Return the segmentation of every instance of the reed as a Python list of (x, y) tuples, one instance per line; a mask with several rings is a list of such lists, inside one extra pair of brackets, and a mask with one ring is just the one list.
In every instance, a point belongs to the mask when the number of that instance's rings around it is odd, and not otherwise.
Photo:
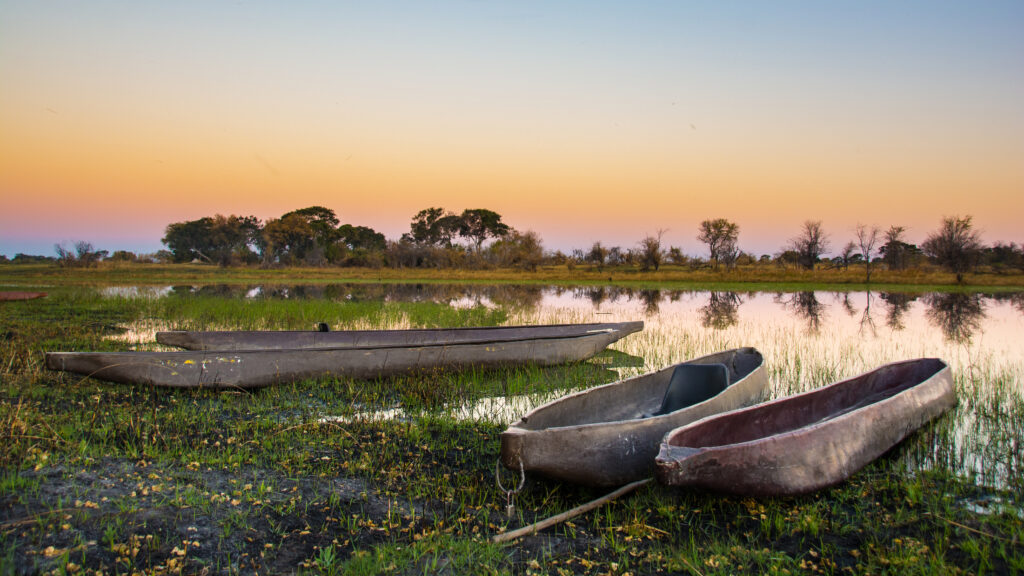
[[(110, 384), (42, 369), (45, 350), (153, 347), (149, 332), (161, 327), (304, 328), (319, 320), (348, 328), (593, 321), (594, 306), (569, 299), (553, 305), (525, 306), (470, 301), (389, 302), (326, 298), (252, 298), (192, 292), (172, 297), (104, 292), (90, 286), (61, 286), (43, 300), (3, 305), (0, 314), (0, 438), (0, 565), (24, 572), (77, 572), (290, 573), (298, 563), (303, 573), (699, 573), (1009, 573), (1022, 570), (1024, 472), (1019, 447), (1024, 444), (1024, 405), (1020, 362), (1000, 353), (997, 341), (948, 342), (942, 335), (859, 330), (865, 301), (855, 299), (851, 317), (838, 296), (818, 295), (832, 306), (814, 330), (800, 314), (766, 322), (755, 312), (743, 313), (732, 326), (700, 321), (706, 295), (681, 293), (652, 313), (636, 294), (600, 304), (601, 319), (647, 319), (647, 329), (617, 343), (612, 354), (576, 366), (431, 373), (380, 381), (320, 379), (246, 393), (148, 389)], [(649, 486), (605, 508), (504, 548), (489, 542), (489, 536), (546, 518), (602, 495), (599, 491), (530, 477), (510, 520), (494, 478), (499, 433), (522, 412), (506, 410), (510, 397), (534, 403), (723, 348), (754, 345), (766, 355), (774, 397), (805, 390), (905, 357), (939, 354), (953, 365), (960, 404), (843, 485), (803, 497), (755, 500)], [(748, 297), (755, 311), (764, 298)]]

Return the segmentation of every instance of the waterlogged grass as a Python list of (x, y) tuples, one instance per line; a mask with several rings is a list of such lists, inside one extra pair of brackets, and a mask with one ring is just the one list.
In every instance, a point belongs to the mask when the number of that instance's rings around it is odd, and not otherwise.
[[(449, 306), (436, 302), (358, 302), (334, 298), (242, 300), (224, 295), (185, 295), (172, 298), (106, 297), (91, 288), (58, 288), (45, 300), (4, 304), (0, 314), (0, 574), (75, 573), (532, 574), (905, 574), (994, 574), (1024, 572), (1024, 486), (1020, 452), (1024, 413), (1019, 367), (960, 344), (852, 341), (824, 325), (815, 337), (801, 336), (803, 327), (738, 324), (725, 329), (703, 328), (664, 307), (647, 329), (616, 344), (617, 352), (577, 366), (425, 374), (372, 382), (336, 379), (303, 382), (246, 393), (153, 389), (116, 385), (42, 369), (44, 350), (124, 349), (120, 336), (152, 327), (307, 328), (315, 321), (354, 327), (593, 321), (594, 315), (578, 307)], [(722, 348), (753, 344), (765, 353), (775, 396), (816, 387), (888, 359), (936, 349), (951, 357), (960, 404), (841, 486), (799, 498), (753, 499), (650, 486), (594, 512), (507, 546), (491, 544), (488, 537), (550, 516), (603, 495), (601, 491), (530, 477), (510, 519), (494, 477), (500, 435), (511, 415), (466, 419), (453, 416), (455, 408), (498, 398), (524, 397), (536, 402)], [(605, 305), (612, 318), (632, 311)]]
[[(790, 266), (782, 267), (774, 264), (741, 266), (731, 270), (669, 265), (662, 266), (658, 271), (642, 271), (630, 265), (598, 268), (594, 266), (544, 266), (535, 271), (516, 269), (471, 269), (367, 268), (297, 268), (221, 267), (198, 264), (144, 264), (103, 262), (92, 268), (62, 268), (54, 264), (0, 265), (0, 283), (25, 284), (125, 285), (142, 284), (278, 284), (355, 282), (374, 283), (447, 283), (573, 285), (613, 285), (639, 287), (667, 287), (736, 291), (837, 289), (860, 290), (869, 288), (863, 266), (854, 265), (846, 269), (829, 268), (822, 265), (816, 270), (808, 271)], [(873, 270), (870, 287), (877, 290), (896, 291), (909, 289), (928, 292), (952, 290), (1024, 291), (1024, 274), (1016, 271), (997, 273), (982, 270), (965, 275), (963, 284), (957, 284), (955, 275), (930, 264), (921, 268), (903, 271)]]

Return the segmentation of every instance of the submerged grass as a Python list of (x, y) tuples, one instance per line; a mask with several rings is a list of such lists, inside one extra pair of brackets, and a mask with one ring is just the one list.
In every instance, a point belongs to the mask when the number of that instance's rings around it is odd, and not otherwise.
[[(913, 353), (913, 345), (887, 352), (839, 343), (836, 350), (824, 347), (831, 334), (800, 340), (789, 327), (753, 329), (742, 322), (730, 330), (684, 328), (667, 319), (618, 343), (619, 352), (575, 366), (423, 374), (379, 381), (324, 379), (242, 393), (152, 389), (110, 384), (42, 369), (45, 350), (120, 349), (126, 344), (113, 338), (143, 327), (306, 328), (318, 321), (349, 327), (458, 325), (591, 320), (577, 310), (533, 311), (493, 305), (455, 308), (434, 302), (357, 302), (328, 299), (242, 301), (229, 296), (197, 295), (162, 299), (104, 295), (90, 288), (62, 287), (43, 300), (4, 304), (0, 315), (0, 574), (69, 573), (129, 573), (480, 574), (798, 574), (955, 574), (1018, 573), (1024, 570), (1024, 486), (1020, 450), (1024, 416), (1018, 368), (975, 354), (955, 372), (960, 405), (841, 486), (798, 498), (745, 499), (650, 485), (611, 505), (505, 547), (489, 543), (488, 536), (562, 512), (605, 492), (531, 477), (517, 498), (515, 516), (509, 519), (494, 476), (501, 429), (519, 414), (467, 419), (454, 416), (456, 409), (494, 398), (524, 397), (536, 402), (714, 350), (749, 343), (765, 351), (776, 396), (821, 385), (893, 354)], [(367, 417), (393, 410), (396, 417)]]

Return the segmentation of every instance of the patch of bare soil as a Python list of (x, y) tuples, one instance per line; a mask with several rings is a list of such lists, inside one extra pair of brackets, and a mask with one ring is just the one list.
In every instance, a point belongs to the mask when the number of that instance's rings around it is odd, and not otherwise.
[(56, 466), (22, 473), (13, 481), (20, 488), (0, 498), (0, 574), (39, 574), (63, 568), (81, 573), (192, 573), (201, 574), (258, 573), (292, 573), (315, 558), (324, 547), (333, 547), (336, 558), (346, 558), (355, 547), (366, 547), (391, 538), (392, 533), (409, 533), (423, 522), (422, 510), (410, 509), (409, 504), (383, 500), (365, 480), (350, 478), (291, 478), (279, 472), (255, 469), (228, 472), (191, 466), (175, 466), (107, 459), (81, 467)]

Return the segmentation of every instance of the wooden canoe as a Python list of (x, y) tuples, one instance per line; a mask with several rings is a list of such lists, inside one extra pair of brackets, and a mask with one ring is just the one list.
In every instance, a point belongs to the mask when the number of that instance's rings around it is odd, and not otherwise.
[[(713, 354), (642, 375), (571, 394), (535, 408), (501, 434), (501, 460), (508, 469), (518, 470), (521, 462), (524, 470), (538, 473), (551, 478), (592, 486), (616, 486), (652, 475), (660, 440), (669, 430), (719, 412), (730, 410), (758, 401), (767, 388), (767, 378), (761, 354), (754, 348), (741, 348)], [(728, 373), (728, 382), (723, 382), (724, 390), (705, 392), (660, 415), (653, 415), (664, 402), (674, 377), (688, 370), (680, 367), (691, 365), (713, 366)]]
[(600, 331), (614, 330), (620, 338), (643, 329), (643, 321), (635, 322), (483, 327), (432, 329), (326, 331), (164, 331), (155, 333), (157, 342), (190, 350), (225, 350), (327, 348), (340, 348), (378, 346), (413, 346), (489, 342), (583, 335)]
[(0, 291), (0, 302), (7, 301), (15, 301), (28, 300), (46, 297), (47, 293), (41, 292), (6, 291), (5, 291)]
[(609, 329), (584, 335), (463, 344), (416, 346), (384, 346), (281, 350), (198, 351), (164, 352), (53, 352), (45, 354), (47, 368), (72, 372), (112, 382), (186, 388), (214, 388), (227, 389), (256, 388), (306, 379), (330, 376), (368, 379), (436, 369), (486, 368), (523, 364), (554, 365), (582, 360), (593, 356), (622, 336), (618, 331)]
[(814, 390), (708, 418), (674, 430), (665, 437), (656, 460), (658, 479), (666, 484), (697, 487), (737, 494), (769, 496), (802, 494), (840, 483), (897, 444), (914, 431), (956, 404), (950, 369), (939, 359), (918, 359), (885, 365), (862, 375)]

